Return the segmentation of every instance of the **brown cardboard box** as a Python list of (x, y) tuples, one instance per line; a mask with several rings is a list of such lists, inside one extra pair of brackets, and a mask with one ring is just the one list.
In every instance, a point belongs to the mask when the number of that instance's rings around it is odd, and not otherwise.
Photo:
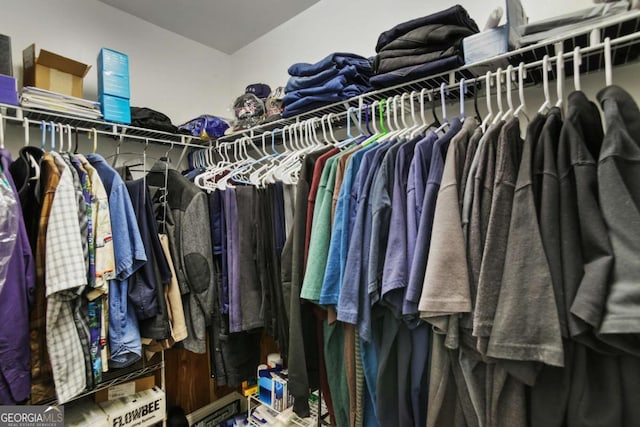
[(154, 376), (148, 376), (106, 388), (95, 393), (95, 402), (99, 403), (114, 399), (131, 395), (146, 390), (153, 388), (155, 385), (155, 380)]
[(37, 57), (35, 43), (23, 50), (23, 86), (33, 86), (54, 92), (81, 98), (83, 97), (83, 78), (88, 72), (91, 66), (79, 62), (62, 56), (41, 48), (39, 55)]

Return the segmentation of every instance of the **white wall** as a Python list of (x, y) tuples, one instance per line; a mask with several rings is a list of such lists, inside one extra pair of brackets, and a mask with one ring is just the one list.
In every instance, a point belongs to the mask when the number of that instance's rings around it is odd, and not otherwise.
[[(504, 0), (429, 0), (322, 0), (313, 6), (232, 55), (233, 85), (233, 96), (243, 93), (247, 84), (258, 82), (268, 83), (272, 88), (285, 84), (288, 78), (287, 69), (291, 64), (298, 62), (316, 62), (330, 53), (339, 51), (356, 53), (366, 57), (374, 55), (376, 42), (380, 33), (402, 22), (447, 8), (456, 3), (465, 7), (481, 29), (484, 25), (491, 9), (500, 6), (504, 7)], [(593, 0), (521, 0), (531, 22), (556, 15), (587, 7), (593, 4)]]
[(22, 71), (22, 50), (34, 41), (37, 48), (44, 48), (93, 66), (84, 82), (84, 98), (97, 100), (97, 74), (96, 61), (100, 48), (107, 47), (128, 54), (130, 62), (131, 105), (149, 107), (167, 114), (176, 125), (204, 113), (229, 117), (227, 109), (232, 101), (230, 65), (230, 57), (221, 52), (168, 31), (95, 0), (6, 0), (1, 3), (0, 16), (0, 33), (11, 36), (15, 75), (21, 79)]

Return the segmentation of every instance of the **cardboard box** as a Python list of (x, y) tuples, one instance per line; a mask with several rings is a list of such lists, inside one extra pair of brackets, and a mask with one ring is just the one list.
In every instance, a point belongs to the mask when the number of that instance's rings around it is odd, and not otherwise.
[(84, 399), (79, 401), (64, 405), (65, 409), (64, 420), (64, 425), (68, 427), (109, 427), (107, 415), (100, 406), (88, 399)]
[(80, 98), (83, 98), (83, 80), (91, 67), (90, 66), (43, 49), (41, 49), (39, 55), (36, 56), (36, 50), (35, 43), (23, 50), (23, 86), (32, 86), (51, 91)]
[(0, 103), (12, 105), (19, 105), (16, 79), (13, 77), (2, 75), (0, 73)]
[(95, 393), (95, 402), (99, 403), (115, 399), (132, 395), (139, 392), (153, 388), (155, 385), (155, 376), (149, 376), (147, 377), (139, 378), (135, 380), (116, 385), (100, 390)]
[(129, 60), (127, 55), (107, 48), (101, 48), (98, 58), (98, 87), (99, 95), (109, 95), (116, 96), (121, 98), (130, 99), (129, 70)]
[(127, 99), (117, 97), (109, 95), (101, 95), (99, 100), (101, 105), (101, 110), (104, 120), (119, 123), (130, 124), (131, 120), (130, 101)]
[(0, 34), (0, 74), (8, 76), (13, 76), (12, 52), (11, 47), (11, 40), (8, 36)]
[(106, 414), (108, 421), (108, 425), (112, 427), (141, 427), (150, 426), (163, 421), (166, 413), (165, 393), (157, 387), (152, 388), (130, 396), (104, 402), (98, 404)]

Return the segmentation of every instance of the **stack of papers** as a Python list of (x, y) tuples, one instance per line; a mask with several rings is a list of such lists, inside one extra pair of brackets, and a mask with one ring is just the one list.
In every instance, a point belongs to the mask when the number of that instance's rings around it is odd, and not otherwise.
[(20, 102), (23, 107), (39, 109), (72, 115), (90, 119), (98, 119), (102, 118), (102, 114), (100, 110), (100, 103), (57, 93), (34, 87), (24, 87), (22, 91)]

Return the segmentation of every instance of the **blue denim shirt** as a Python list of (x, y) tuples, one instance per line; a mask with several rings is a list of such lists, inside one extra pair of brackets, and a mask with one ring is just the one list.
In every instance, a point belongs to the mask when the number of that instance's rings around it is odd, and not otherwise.
[(116, 279), (109, 281), (109, 328), (110, 366), (116, 368), (129, 366), (141, 358), (141, 342), (138, 321), (132, 304), (128, 302), (129, 279), (131, 275), (146, 263), (147, 258), (128, 190), (118, 173), (108, 165), (104, 158), (97, 154), (90, 154), (85, 157), (94, 167), (102, 180), (109, 197), (109, 205), (113, 237), (116, 274)]

